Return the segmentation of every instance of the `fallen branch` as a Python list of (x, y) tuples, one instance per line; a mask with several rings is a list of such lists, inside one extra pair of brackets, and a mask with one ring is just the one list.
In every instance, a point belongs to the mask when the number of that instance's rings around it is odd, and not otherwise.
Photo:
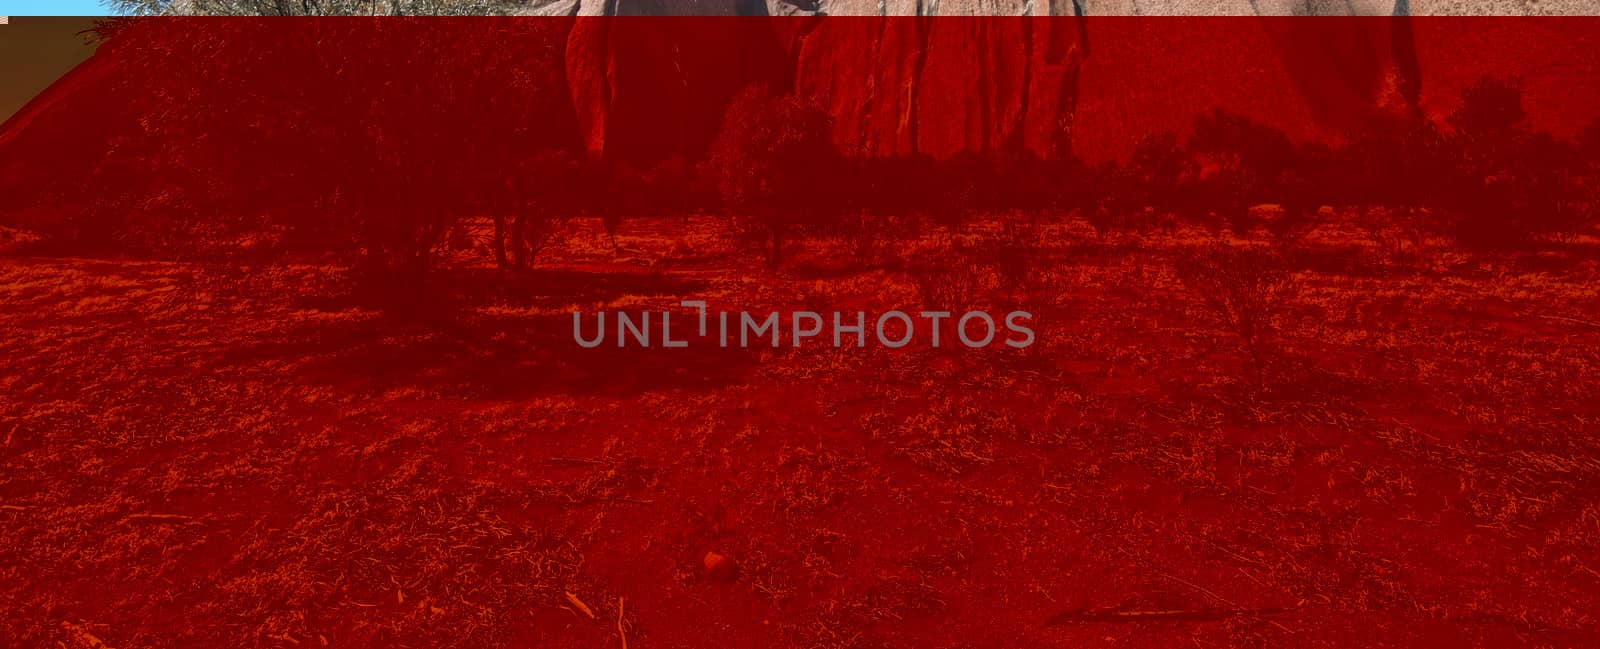
[(1292, 608), (1244, 608), (1222, 609), (1204, 609), (1136, 610), (1079, 610), (1062, 613), (1053, 616), (1047, 621), (1046, 626), (1055, 626), (1074, 623), (1100, 623), (1137, 622), (1157, 620), (1201, 621), (1213, 621), (1241, 617), (1258, 617), (1288, 613), (1297, 610)]
[(618, 607), (617, 628), (621, 642), (621, 649), (628, 649), (628, 644), (623, 622), (624, 618), (625, 604), (624, 598), (618, 597)]
[(574, 594), (570, 592), (566, 592), (564, 597), (580, 611), (592, 620), (597, 619), (592, 609)]
[[(1194, 609), (1155, 611), (1142, 611), (1147, 615), (1134, 615), (1131, 621), (1146, 619), (1170, 619), (1213, 620), (1244, 616), (1257, 617), (1297, 610), (1298, 606), (1291, 608), (1279, 607), (1257, 608), (1244, 607), (1200, 585), (1160, 570), (1149, 563), (1119, 547), (1120, 552), (1139, 563), (1158, 576), (1183, 585), (1203, 594), (1226, 608)], [(1270, 621), (1273, 626), (1291, 635), (1295, 632), (1277, 621)], [(1099, 621), (1130, 621), (1128, 617), (1098, 620)], [(1121, 611), (1121, 613), (1129, 613), (1132, 611)]]
[(560, 497), (550, 499), (551, 502), (572, 506), (579, 506), (600, 503), (612, 503), (635, 504), (646, 505), (655, 503), (653, 500), (628, 497), (590, 497), (582, 498)]
[(194, 518), (186, 515), (164, 514), (131, 514), (123, 518), (125, 522), (168, 523), (182, 523), (194, 521)]
[(1542, 315), (1538, 317), (1545, 319), (1552, 320), (1582, 325), (1594, 328), (1600, 329), (1600, 322), (1591, 321), (1559, 316)]
[(544, 460), (544, 464), (561, 465), (598, 465), (604, 463), (600, 461), (591, 459), (568, 457), (552, 457)]
[(71, 636), (79, 643), (93, 649), (110, 649), (110, 647), (99, 638), (88, 630), (88, 624), (74, 624), (64, 620), (61, 624), (62, 629)]

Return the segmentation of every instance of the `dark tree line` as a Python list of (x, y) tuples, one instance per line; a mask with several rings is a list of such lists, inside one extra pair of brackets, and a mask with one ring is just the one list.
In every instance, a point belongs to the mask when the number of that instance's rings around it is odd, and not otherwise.
[[(1397, 254), (1418, 249), (1424, 237), (1442, 236), (1474, 249), (1518, 247), (1546, 239), (1567, 239), (1593, 232), (1600, 218), (1600, 119), (1572, 141), (1532, 129), (1516, 82), (1485, 78), (1466, 89), (1456, 110), (1440, 124), (1414, 114), (1378, 114), (1338, 143), (1295, 143), (1283, 132), (1242, 115), (1216, 110), (1198, 116), (1186, 138), (1170, 132), (1145, 136), (1127, 161), (1094, 166), (1026, 157), (968, 154), (941, 161), (920, 157), (831, 162), (825, 113), (788, 97), (783, 109), (733, 109), (712, 166), (728, 204), (744, 219), (767, 220), (769, 229), (822, 231), (853, 228), (852, 214), (881, 219), (914, 213), (942, 225), (957, 225), (977, 213), (1081, 214), (1102, 237), (1119, 232), (1170, 231), (1182, 222), (1243, 236), (1264, 233), (1286, 250), (1335, 214), (1351, 217)], [(788, 138), (809, 138), (814, 146), (775, 147), (747, 133), (786, 128)], [(778, 247), (769, 241), (768, 261), (775, 263)]]
[(535, 21), (349, 21), (300, 22), (290, 29), (255, 21), (220, 21), (203, 32), (165, 21), (111, 21), (101, 55), (117, 57), (127, 105), (117, 107), (140, 128), (109, 143), (90, 183), (64, 184), (55, 190), (74, 207), (35, 227), (60, 240), (146, 251), (249, 250), (251, 254), (318, 256), (346, 262), (374, 281), (403, 286), (425, 278), (468, 220), (493, 224), (489, 247), (496, 263), (507, 269), (531, 267), (569, 218), (599, 218), (613, 237), (626, 217), (722, 214), (733, 233), (777, 267), (790, 247), (810, 236), (848, 234), (865, 250), (899, 218), (955, 227), (982, 213), (1080, 214), (1101, 234), (1173, 228), (1185, 222), (1242, 234), (1265, 232), (1287, 248), (1324, 220), (1328, 208), (1379, 222), (1387, 245), (1439, 234), (1477, 248), (1583, 235), (1594, 227), (1600, 126), (1569, 142), (1531, 128), (1516, 84), (1486, 79), (1467, 89), (1456, 111), (1440, 124), (1412, 115), (1380, 116), (1335, 144), (1297, 143), (1269, 125), (1220, 110), (1199, 115), (1188, 134), (1158, 133), (1141, 140), (1127, 162), (1088, 166), (1074, 160), (1045, 160), (1014, 152), (967, 153), (943, 160), (926, 157), (847, 159), (835, 146), (829, 112), (801, 97), (753, 85), (726, 106), (720, 131), (707, 149), (643, 164), (590, 159), (582, 148), (563, 64), (559, 24)]

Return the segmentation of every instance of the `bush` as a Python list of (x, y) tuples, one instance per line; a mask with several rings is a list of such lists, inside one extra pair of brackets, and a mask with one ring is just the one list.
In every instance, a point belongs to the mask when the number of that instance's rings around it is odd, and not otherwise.
[(1120, 208), (1119, 204), (1108, 202), (1088, 207), (1084, 214), (1085, 219), (1095, 232), (1097, 240), (1105, 242), (1112, 233), (1119, 231), (1122, 221)]
[(1320, 224), (1319, 216), (1320, 206), (1314, 206), (1309, 203), (1288, 201), (1280, 205), (1278, 209), (1262, 220), (1261, 224), (1277, 244), (1281, 252), (1285, 254), (1317, 228)]
[(1026, 293), (1037, 281), (1042, 264), (1041, 253), (1041, 231), (1037, 222), (1030, 219), (1013, 218), (1004, 221), (999, 232), (985, 241), (985, 250), (1000, 286), (1013, 298)]
[(1413, 209), (1409, 210), (1385, 207), (1368, 207), (1359, 214), (1356, 222), (1358, 227), (1374, 248), (1375, 255), (1381, 263), (1399, 263), (1419, 260), (1423, 253), (1430, 224), (1425, 212)]
[(850, 217), (841, 219), (835, 231), (839, 237), (847, 246), (852, 257), (860, 266), (871, 266), (884, 261), (890, 249), (892, 242), (907, 239), (915, 233), (917, 217), (900, 217), (870, 213), (864, 210), (858, 210)]
[(1559, 241), (1571, 242), (1581, 235), (1594, 233), (1596, 226), (1600, 224), (1600, 173), (1593, 169), (1585, 176), (1572, 179), (1558, 204), (1553, 225), (1553, 233)]
[(1283, 309), (1297, 288), (1281, 256), (1266, 248), (1257, 246), (1235, 247), (1218, 243), (1203, 247), (1176, 259), (1175, 269), (1180, 280), (1199, 297), (1207, 309), (1222, 322), (1224, 328), (1239, 338), (1250, 359), (1257, 387), (1263, 386), (1274, 319)]
[(775, 94), (763, 87), (750, 87), (736, 97), (727, 110), (722, 128), (713, 146), (706, 170), (714, 178), (737, 240), (758, 245), (770, 270), (781, 264), (787, 247), (807, 229), (828, 223), (838, 212), (833, 194), (825, 190), (831, 179), (822, 177), (837, 168), (838, 155), (831, 142), (831, 119), (823, 109), (799, 97)]
[(495, 214), (492, 246), (497, 264), (502, 268), (524, 269), (533, 265), (540, 255), (565, 229), (571, 218), (588, 202), (603, 180), (601, 169), (564, 152), (551, 150), (538, 152), (519, 163), (506, 182), (507, 195), (501, 205), (510, 212)]
[(1486, 78), (1464, 90), (1461, 105), (1449, 118), (1459, 142), (1459, 166), (1448, 195), (1454, 218), (1451, 229), (1456, 241), (1474, 248), (1500, 248), (1521, 244), (1541, 235), (1557, 234), (1573, 225), (1562, 211), (1562, 196), (1566, 194), (1577, 150), (1569, 144), (1530, 129), (1522, 104), (1522, 89), (1518, 83)]
[(956, 313), (964, 311), (973, 306), (985, 287), (979, 251), (951, 240), (941, 253), (923, 257), (921, 261), (911, 265), (909, 272), (925, 308)]

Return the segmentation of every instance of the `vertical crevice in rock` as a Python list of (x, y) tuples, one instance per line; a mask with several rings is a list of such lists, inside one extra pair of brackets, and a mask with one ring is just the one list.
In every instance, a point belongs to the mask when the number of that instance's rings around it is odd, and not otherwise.
[(973, 40), (978, 58), (978, 66), (976, 83), (977, 93), (968, 96), (968, 101), (976, 104), (977, 125), (975, 129), (969, 128), (969, 143), (966, 149), (974, 151), (986, 151), (993, 147), (993, 128), (994, 112), (999, 102), (998, 84), (995, 78), (996, 57), (990, 20), (975, 21), (977, 28), (973, 36)]
[(921, 149), (920, 141), (919, 112), (921, 80), (925, 69), (927, 51), (929, 40), (930, 24), (927, 19), (923, 18), (924, 0), (918, 0), (917, 4), (919, 17), (913, 21), (914, 38), (912, 55), (913, 59), (913, 68), (910, 81), (907, 88), (907, 98), (908, 102), (906, 124), (909, 139), (910, 155), (917, 155)]
[(1073, 41), (1065, 54), (1067, 69), (1060, 87), (1058, 114), (1048, 147), (1049, 157), (1062, 160), (1072, 155), (1076, 107), (1078, 101), (1081, 70), (1090, 55), (1087, 12), (1082, 0), (1072, 0), (1074, 12)]
[(1021, 155), (1026, 147), (1026, 127), (1031, 110), (1031, 90), (1034, 80), (1033, 56), (1034, 24), (1032, 13), (1033, 7), (1030, 1), (1028, 12), (1022, 21), (1021, 28), (1021, 42), (1023, 66), (1020, 90), (1020, 107), (1002, 139), (1002, 149), (1006, 154)]
[[(867, 81), (868, 86), (865, 100), (854, 107), (853, 120), (855, 124), (854, 132), (856, 148), (868, 156), (877, 155), (878, 139), (871, 137), (870, 125), (871, 107), (877, 102), (878, 76), (875, 71)], [(886, 8), (885, 2), (880, 1), (879, 6), (880, 15), (878, 19), (877, 32), (872, 44), (870, 60), (879, 60), (883, 56), (889, 21), (882, 13)], [(891, 139), (891, 150), (895, 140)]]
[(1416, 49), (1409, 0), (1396, 0), (1392, 14), (1391, 45), (1398, 91), (1406, 104), (1406, 110), (1413, 115), (1420, 115), (1420, 95), (1422, 88), (1422, 74)]

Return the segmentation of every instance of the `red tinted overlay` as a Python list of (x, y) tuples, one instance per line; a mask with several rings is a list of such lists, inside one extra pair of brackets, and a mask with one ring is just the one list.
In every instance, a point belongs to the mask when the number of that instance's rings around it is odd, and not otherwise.
[(1600, 392), (1596, 214), (1600, 148), (1597, 22), (1578, 18), (830, 18), (357, 19), (140, 19), (104, 23), (98, 52), (4, 124), (0, 147), (0, 645), (77, 647), (579, 647), (1580, 646), (1600, 630)]

